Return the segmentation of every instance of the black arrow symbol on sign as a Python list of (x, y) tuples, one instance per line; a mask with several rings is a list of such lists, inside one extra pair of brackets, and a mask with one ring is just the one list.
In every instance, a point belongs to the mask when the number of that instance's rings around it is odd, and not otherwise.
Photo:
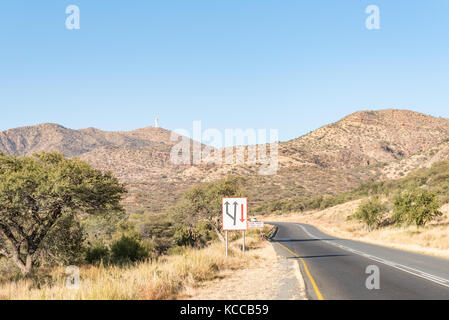
[(237, 210), (238, 202), (234, 202), (234, 225), (236, 225), (237, 215)]
[(229, 212), (228, 208), (230, 204), (231, 203), (227, 202), (225, 203), (226, 209), (226, 215), (228, 215), (232, 220), (233, 218), (233, 225), (236, 225), (236, 210), (234, 210), (234, 215), (231, 215)]

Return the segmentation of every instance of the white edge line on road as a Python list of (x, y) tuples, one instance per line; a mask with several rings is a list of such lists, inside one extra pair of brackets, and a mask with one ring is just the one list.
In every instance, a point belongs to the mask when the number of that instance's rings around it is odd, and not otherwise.
[[(416, 276), (438, 284), (443, 286), (449, 288), (449, 280), (440, 277), (406, 266), (376, 257), (368, 254), (345, 246), (340, 244), (333, 243), (327, 240), (323, 240), (324, 242), (340, 248), (353, 253), (364, 257), (369, 259), (392, 267), (402, 271)], [(304, 226), (297, 224), (306, 234), (313, 238), (317, 239), (319, 238), (309, 232)]]

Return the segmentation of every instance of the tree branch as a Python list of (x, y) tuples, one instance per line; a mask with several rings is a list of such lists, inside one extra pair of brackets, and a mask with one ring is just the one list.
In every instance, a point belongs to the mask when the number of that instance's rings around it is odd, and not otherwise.
[(41, 232), (35, 232), (31, 235), (29, 243), (28, 242), (29, 248), (29, 253), (34, 254), (38, 248), (41, 242), (45, 237), (51, 228), (55, 223), (57, 219), (61, 216), (62, 212), (62, 208), (59, 206), (54, 209), (49, 218), (42, 228), (38, 229)]
[(12, 255), (8, 253), (5, 249), (0, 249), (0, 256), (6, 257), (7, 258), (11, 258), (12, 256)]
[(0, 231), (8, 238), (12, 245), (17, 247), (19, 244), (19, 242), (15, 237), (11, 231), (7, 226), (2, 223), (0, 223)]

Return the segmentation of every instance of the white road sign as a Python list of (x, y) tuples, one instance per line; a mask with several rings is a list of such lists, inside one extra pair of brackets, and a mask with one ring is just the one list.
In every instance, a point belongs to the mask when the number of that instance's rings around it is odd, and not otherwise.
[(263, 228), (264, 226), (264, 222), (256, 221), (252, 222), (254, 221), (251, 221), (248, 224), (250, 229), (251, 228)]
[(245, 231), (248, 229), (247, 210), (247, 198), (222, 198), (222, 213), (223, 231)]

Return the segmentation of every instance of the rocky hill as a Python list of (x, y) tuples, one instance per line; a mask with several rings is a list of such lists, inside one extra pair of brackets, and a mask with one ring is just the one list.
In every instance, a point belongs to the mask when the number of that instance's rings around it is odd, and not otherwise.
[(285, 155), (301, 161), (312, 162), (325, 167), (352, 167), (376, 164), (406, 158), (429, 149), (434, 146), (449, 138), (449, 119), (436, 118), (411, 111), (390, 109), (379, 111), (365, 111), (354, 113), (335, 123), (321, 128), (307, 135), (283, 144)]
[(449, 152), (449, 119), (437, 118), (410, 111), (389, 109), (378, 111), (360, 111), (346, 117), (337, 122), (320, 128), (304, 136), (279, 144), (279, 170), (275, 176), (257, 176), (257, 166), (243, 166), (229, 165), (211, 169), (207, 177), (217, 176), (217, 172), (238, 174), (249, 177), (250, 185), (255, 187), (247, 190), (255, 205), (268, 201), (305, 196), (313, 196), (343, 192), (355, 187), (364, 182), (376, 179), (398, 178), (417, 167), (428, 166), (435, 161), (447, 159)]
[[(171, 131), (159, 128), (150, 127), (128, 132), (107, 132), (93, 128), (74, 130), (54, 124), (44, 124), (7, 130), (0, 133), (0, 152), (16, 155), (29, 155), (38, 151), (59, 151), (70, 157), (76, 156), (89, 162), (99, 169), (113, 171), (128, 187), (129, 193), (124, 202), (129, 211), (159, 212), (177, 200), (185, 189), (197, 183), (214, 180), (230, 174), (245, 176), (248, 180), (247, 192), (253, 206), (279, 199), (337, 193), (348, 190), (363, 182), (373, 179), (399, 177), (407, 171), (449, 157), (449, 119), (437, 118), (410, 111), (389, 109), (380, 111), (363, 111), (352, 114), (337, 122), (318, 129), (306, 135), (290, 141), (279, 143), (279, 169), (275, 175), (263, 176), (257, 174), (262, 164), (231, 164), (173, 165), (170, 160), (170, 152), (176, 141), (170, 141)], [(224, 150), (215, 150), (220, 154), (224, 154)]]
[[(122, 181), (128, 185), (129, 193), (125, 203), (128, 209), (136, 211), (141, 208), (149, 208), (153, 211), (157, 211), (164, 206), (164, 202), (172, 203), (180, 193), (190, 185), (176, 178), (184, 168), (172, 165), (170, 161), (170, 151), (177, 142), (170, 139), (173, 132), (161, 128), (149, 127), (128, 132), (108, 132), (93, 128), (78, 130), (69, 129), (57, 124), (46, 123), (38, 125), (12, 129), (0, 132), (0, 152), (12, 155), (29, 155), (41, 151), (55, 151), (63, 153), (69, 157), (78, 157), (89, 162), (96, 167), (103, 170), (111, 170)], [(170, 180), (168, 184), (166, 178)]]
[(170, 131), (162, 129), (150, 127), (129, 132), (107, 132), (92, 128), (80, 130), (74, 130), (66, 128), (57, 124), (47, 123), (34, 126), (23, 127), (0, 132), (0, 151), (10, 154), (19, 155), (29, 155), (38, 151), (56, 151), (61, 152), (71, 157), (81, 155), (101, 147), (127, 147), (131, 148), (148, 147), (156, 147), (160, 145), (174, 145), (170, 140)]

